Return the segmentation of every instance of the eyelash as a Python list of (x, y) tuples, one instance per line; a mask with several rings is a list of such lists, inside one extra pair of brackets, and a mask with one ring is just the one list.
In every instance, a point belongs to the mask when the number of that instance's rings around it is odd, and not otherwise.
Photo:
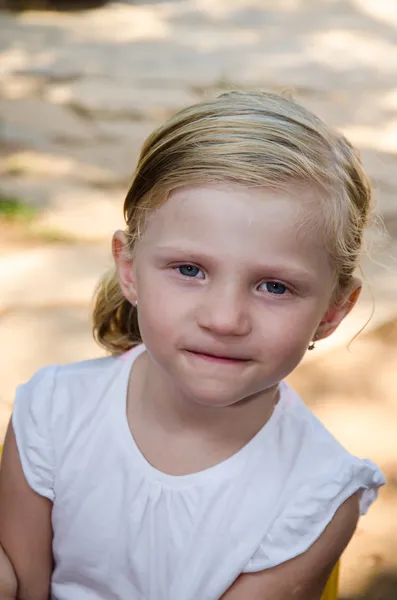
[[(174, 271), (178, 272), (183, 278), (190, 279), (197, 279), (197, 277), (184, 274), (181, 271), (181, 269), (186, 268), (195, 269), (197, 270), (197, 274), (204, 271), (198, 267), (193, 264), (187, 263), (186, 264), (182, 264), (172, 267)], [(265, 285), (273, 284), (277, 286), (280, 286), (286, 290), (282, 294), (272, 293), (267, 290), (270, 295), (277, 296), (283, 296), (287, 293), (291, 294), (292, 292), (290, 288), (287, 285), (276, 280), (268, 280), (260, 283), (258, 287)]]

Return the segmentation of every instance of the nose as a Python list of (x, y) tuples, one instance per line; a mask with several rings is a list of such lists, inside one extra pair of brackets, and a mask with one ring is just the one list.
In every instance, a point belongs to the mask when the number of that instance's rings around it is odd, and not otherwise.
[(247, 303), (242, 295), (232, 286), (227, 287), (218, 287), (206, 292), (201, 301), (198, 314), (198, 323), (201, 328), (209, 331), (219, 336), (244, 336), (250, 333), (252, 326)]

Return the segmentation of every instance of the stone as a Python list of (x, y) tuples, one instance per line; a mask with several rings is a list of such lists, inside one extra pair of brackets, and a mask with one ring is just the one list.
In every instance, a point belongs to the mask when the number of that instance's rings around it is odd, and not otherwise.
[(121, 118), (134, 120), (155, 119), (165, 118), (183, 107), (194, 103), (197, 99), (193, 94), (184, 89), (155, 89), (139, 88), (132, 83), (122, 81), (111, 83), (105, 79), (91, 77), (80, 80), (67, 85), (59, 86), (55, 85), (48, 89), (46, 96), (49, 102), (72, 107), (75, 111), (93, 118)]
[(62, 140), (65, 145), (69, 143), (82, 143), (92, 140), (95, 135), (95, 126), (71, 111), (67, 107), (50, 103), (38, 98), (12, 98), (2, 97), (0, 101), (0, 112), (1, 116), (0, 129), (0, 141), (14, 141), (38, 148), (53, 141)]
[(97, 134), (90, 139), (86, 144), (73, 145), (65, 145), (60, 142), (44, 146), (42, 150), (55, 155), (66, 156), (74, 162), (73, 174), (75, 180), (95, 186), (114, 187), (127, 187), (135, 167), (141, 147), (141, 141), (128, 136), (128, 130), (124, 136), (114, 137), (101, 133), (105, 130), (97, 124)]
[(31, 96), (37, 96), (42, 93), (43, 85), (41, 80), (23, 75), (10, 74), (12, 75), (4, 75), (0, 83), (0, 89), (3, 96), (10, 100), (14, 100)]
[(8, 198), (14, 198), (35, 208), (37, 212), (34, 219), (28, 225), (33, 232), (52, 230), (72, 239), (97, 240), (108, 239), (116, 228), (124, 227), (123, 212), (123, 203), (128, 187), (117, 188), (105, 185), (92, 186), (81, 183), (76, 183), (65, 178), (46, 179), (26, 176), (24, 177), (2, 177), (0, 184), (0, 196)]
[(112, 171), (89, 164), (82, 165), (81, 161), (74, 160), (72, 156), (58, 155), (54, 153), (29, 150), (8, 153), (0, 162), (0, 176), (14, 178), (18, 177), (25, 178), (30, 178), (38, 183), (41, 179), (45, 183), (54, 179), (72, 182), (79, 181), (96, 186), (102, 185), (108, 187), (119, 185), (119, 178)]
[(28, 79), (35, 80), (44, 84), (53, 83), (65, 83), (79, 79), (82, 75), (81, 71), (68, 69), (66, 65), (62, 64), (59, 65), (51, 64), (52, 65), (34, 66), (24, 69), (16, 70), (13, 75)]
[(2, 0), (6, 9), (13, 11), (32, 11), (36, 10), (43, 11), (51, 11), (84, 10), (96, 8), (103, 5), (107, 0)]
[(126, 190), (106, 190), (78, 187), (67, 187), (63, 190), (57, 190), (55, 185), (51, 198), (51, 205), (35, 220), (35, 227), (38, 229), (59, 231), (66, 236), (86, 241), (105, 240), (109, 242), (115, 230), (126, 228), (123, 216), (123, 203)]
[(151, 120), (146, 120), (135, 122), (128, 120), (119, 119), (117, 120), (101, 120), (97, 121), (97, 136), (104, 146), (108, 144), (122, 144), (125, 149), (132, 150), (138, 154), (146, 138), (153, 133), (155, 129), (163, 123), (163, 119)]
[(70, 306), (89, 306), (95, 288), (100, 278), (113, 263), (111, 253), (110, 238), (107, 243), (59, 245), (50, 245), (22, 250), (0, 256), (0, 312), (4, 314), (10, 311), (19, 310), (31, 310), (45, 306), (49, 307)]

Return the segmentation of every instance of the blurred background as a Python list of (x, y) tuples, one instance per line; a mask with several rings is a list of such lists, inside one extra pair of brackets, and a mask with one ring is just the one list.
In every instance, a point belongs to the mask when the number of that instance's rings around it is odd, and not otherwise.
[[(341, 600), (397, 600), (397, 300), (397, 0), (148, 0), (111, 3), (82, 0), (0, 0), (0, 344), (0, 442), (4, 436), (16, 386), (44, 364), (79, 360), (101, 355), (90, 333), (90, 301), (96, 281), (110, 263), (110, 238), (113, 230), (122, 225), (122, 204), (142, 140), (165, 118), (186, 105), (231, 88), (258, 88), (288, 92), (341, 130), (360, 148), (386, 228), (369, 233), (370, 257), (364, 257), (365, 290), (358, 307), (337, 334), (310, 354), (291, 379), (314, 411), (350, 451), (377, 461), (389, 480), (377, 503), (363, 520), (342, 562)], [(366, 325), (363, 333), (350, 341)]]

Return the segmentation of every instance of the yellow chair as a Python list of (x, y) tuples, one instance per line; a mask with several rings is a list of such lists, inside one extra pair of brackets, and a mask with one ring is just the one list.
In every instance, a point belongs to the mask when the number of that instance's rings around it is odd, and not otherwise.
[(339, 575), (340, 567), (340, 563), (338, 562), (333, 571), (328, 582), (323, 594), (320, 600), (338, 600)]

